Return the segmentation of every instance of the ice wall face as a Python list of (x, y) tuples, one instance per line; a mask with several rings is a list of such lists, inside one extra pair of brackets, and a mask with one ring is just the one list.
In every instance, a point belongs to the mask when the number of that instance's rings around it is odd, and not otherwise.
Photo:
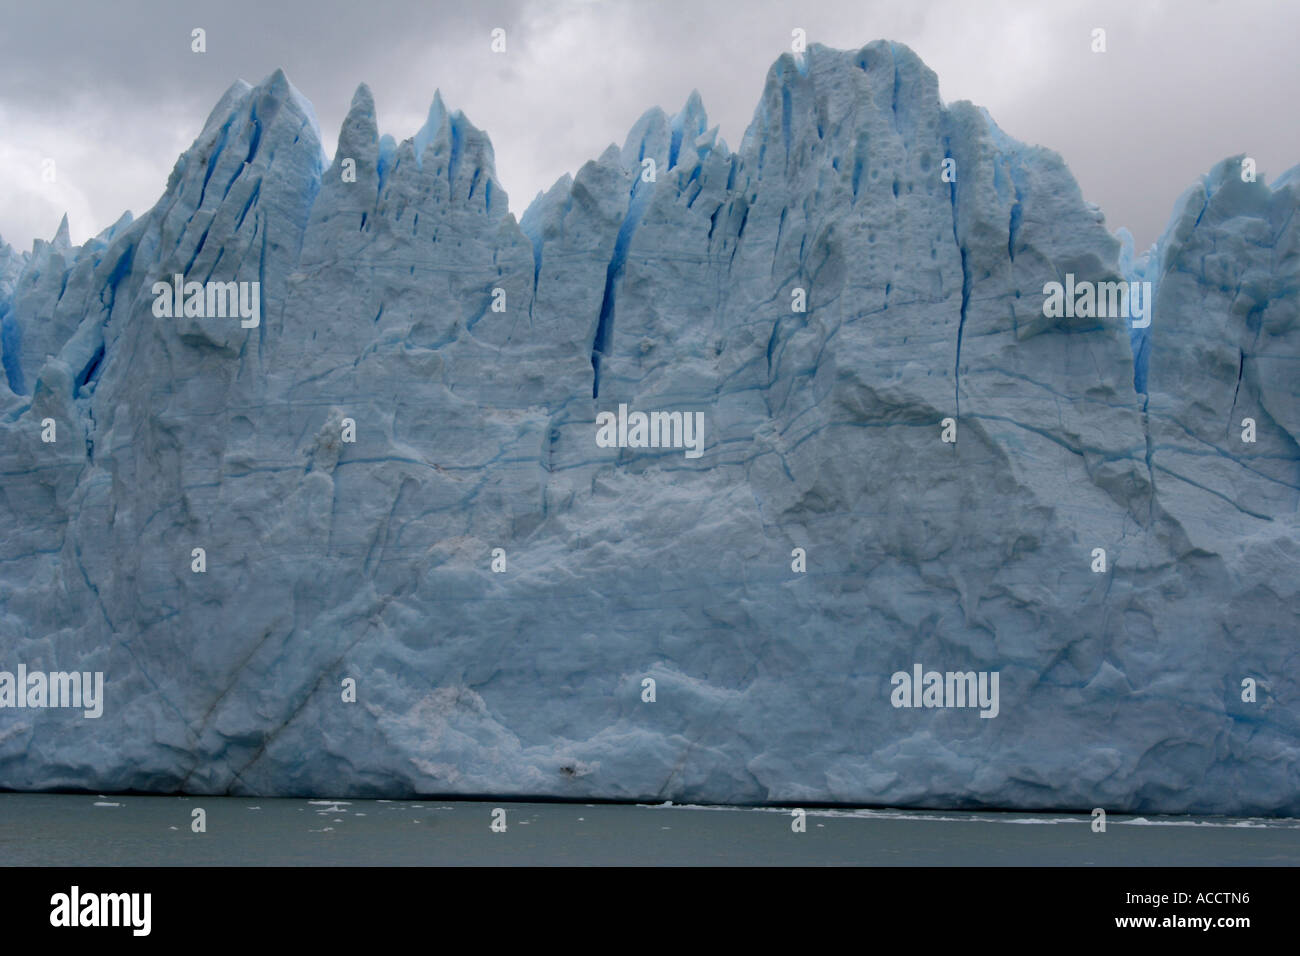
[[(1237, 514), (1268, 520), (1295, 513), (1300, 485), (1300, 401), (1300, 317), (1297, 313), (1297, 291), (1300, 287), (1300, 224), (1293, 219), (1300, 196), (1300, 168), (1271, 186), (1243, 181), (1240, 157), (1222, 162), (1184, 195), (1146, 270), (1158, 281), (1157, 304), (1168, 319), (1151, 330), (1152, 347), (1148, 379), (1156, 447), (1153, 466), (1176, 480), (1169, 482), (1169, 507), (1188, 498), (1185, 524), (1195, 525), (1197, 543), (1211, 545), (1219, 536), (1241, 534)], [(1245, 417), (1254, 420), (1259, 440), (1251, 444), (1240, 441)], [(1195, 391), (1183, 387), (1188, 380), (1198, 383)], [(1197, 495), (1193, 481), (1206, 487)]]
[[(739, 151), (719, 140), (696, 96), (676, 115), (649, 111), (624, 142), (557, 183), (515, 223), (485, 135), (436, 98), (424, 129), (400, 145), (380, 136), (369, 91), (357, 91), (332, 162), (323, 155), (311, 109), (281, 75), (227, 92), (152, 211), (74, 250), (63, 236), (22, 258), (0, 253), (5, 382), (0, 397), (0, 669), (104, 671), (104, 713), (0, 708), (0, 786), (291, 794), (515, 794), (727, 802), (795, 801), (1211, 812), (1300, 812), (1294, 643), (1299, 626), (1296, 423), (1296, 183), (1242, 184), (1229, 163), (1193, 192), (1145, 268), (1157, 288), (1141, 395), (1125, 318), (1047, 318), (1042, 287), (1053, 280), (1116, 281), (1133, 269), (1056, 154), (1015, 143), (969, 103), (941, 104), (934, 75), (906, 48), (880, 41), (852, 54), (819, 48), (775, 63)], [(704, 452), (597, 445), (597, 414), (619, 408), (703, 413)], [(890, 676), (924, 670), (999, 672), (999, 710), (893, 707)], [(260, 320), (155, 315), (153, 285), (184, 279), (260, 284)], [(1229, 425), (1250, 414), (1259, 422), (1255, 445)], [(1256, 703), (1240, 700), (1245, 677), (1259, 682)]]

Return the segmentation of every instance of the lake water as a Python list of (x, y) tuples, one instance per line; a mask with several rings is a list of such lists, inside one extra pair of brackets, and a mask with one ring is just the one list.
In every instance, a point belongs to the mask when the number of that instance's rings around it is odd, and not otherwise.
[[(1061, 814), (925, 812), (921, 811), (807, 809), (806, 832), (792, 833), (790, 810), (615, 804), (273, 799), (247, 798), (0, 794), (0, 864), (9, 865), (602, 865), (1096, 865), (1300, 865), (1300, 820), (1111, 816), (1105, 833), (1093, 833), (1090, 816)], [(190, 829), (196, 807), (205, 811), (206, 833)], [(505, 809), (506, 832), (492, 832), (495, 808)]]

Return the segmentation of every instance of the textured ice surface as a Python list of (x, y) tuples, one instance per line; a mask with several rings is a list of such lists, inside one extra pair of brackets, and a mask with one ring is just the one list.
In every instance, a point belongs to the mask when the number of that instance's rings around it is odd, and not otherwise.
[[(880, 41), (853, 53), (820, 48), (775, 62), (738, 153), (717, 138), (696, 95), (674, 116), (652, 109), (626, 139), (544, 193), (516, 223), (485, 135), (436, 98), (425, 127), (401, 144), (379, 134), (370, 91), (359, 88), (330, 161), (308, 104), (278, 72), (257, 88), (237, 83), (219, 103), (153, 209), (74, 249), (65, 231), (25, 256), (0, 246), (3, 381), (0, 403), (0, 669), (104, 671), (105, 715), (92, 721), (71, 710), (0, 710), (0, 787), (337, 795), (504, 794), (716, 802), (825, 801), (896, 805), (1264, 813), (1300, 813), (1297, 694), (1300, 291), (1299, 175), (1246, 184), (1227, 160), (1185, 195), (1160, 243), (1141, 258), (1109, 233), (1057, 154), (1008, 139), (978, 107), (939, 101), (936, 77), (905, 47)], [(1045, 319), (1042, 287), (1072, 272), (1079, 280), (1147, 279), (1157, 290), (1151, 327), (1133, 340), (1125, 319)], [(706, 453), (688, 460), (679, 449), (597, 448), (595, 415), (618, 407), (705, 412)], [(917, 663), (938, 671), (999, 670), (1001, 711), (892, 708), (889, 675)], [(263, 320), (154, 317), (151, 285), (179, 273), (193, 281), (260, 281)], [(1258, 422), (1258, 443), (1241, 443), (1242, 417)], [(957, 444), (939, 441), (945, 417), (958, 419)], [(206, 548), (207, 573), (191, 573), (192, 548)], [(791, 571), (793, 548), (807, 549), (808, 573)], [(1258, 680), (1258, 702), (1240, 700), (1245, 677)], [(344, 678), (357, 680), (358, 703), (340, 700)], [(356, 420), (357, 442), (340, 442), (342, 419)], [(40, 441), (44, 418), (57, 421), (58, 442)], [(1090, 570), (1096, 547), (1107, 549), (1107, 572)], [(655, 703), (641, 701), (643, 678), (657, 681)]]

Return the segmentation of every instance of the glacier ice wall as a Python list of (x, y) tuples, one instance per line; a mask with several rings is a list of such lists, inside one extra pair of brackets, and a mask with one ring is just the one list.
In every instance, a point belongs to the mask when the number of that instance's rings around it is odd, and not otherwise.
[[(0, 244), (0, 669), (104, 671), (105, 713), (0, 708), (0, 787), (331, 795), (497, 794), (725, 802), (804, 802), (1298, 814), (1296, 642), (1300, 621), (1297, 175), (1245, 184), (1229, 159), (1185, 194), (1158, 245), (1139, 261), (1109, 233), (1057, 154), (1015, 142), (970, 103), (942, 104), (935, 75), (905, 46), (878, 41), (854, 53), (819, 48), (775, 62), (738, 152), (719, 139), (696, 95), (675, 116), (653, 109), (616, 145), (538, 198), (517, 223), (495, 172), (489, 138), (436, 97), (425, 127), (400, 144), (379, 133), (370, 91), (358, 89), (330, 160), (309, 105), (279, 72), (257, 87), (236, 83), (218, 104), (153, 209), (74, 249), (65, 230), (23, 255)], [(1069, 273), (1084, 281), (1150, 280), (1156, 294), (1151, 328), (1132, 340), (1125, 318), (1045, 318), (1042, 286)], [(622, 405), (706, 413), (705, 453), (596, 446), (595, 415)], [(929, 670), (1000, 672), (1000, 713), (892, 707), (890, 675), (920, 662)], [(151, 286), (180, 272), (187, 280), (260, 282), (262, 322), (153, 315)], [(1239, 441), (1246, 416), (1259, 423), (1256, 444)], [(356, 443), (340, 442), (342, 419), (356, 421)], [(1258, 681), (1258, 700), (1242, 702), (1242, 679)], [(947, 417), (957, 420), (956, 444), (939, 440)], [(807, 573), (792, 571), (792, 549), (806, 549)], [(191, 572), (194, 547), (206, 549), (206, 572)], [(56, 421), (58, 441), (41, 441), (43, 419)]]

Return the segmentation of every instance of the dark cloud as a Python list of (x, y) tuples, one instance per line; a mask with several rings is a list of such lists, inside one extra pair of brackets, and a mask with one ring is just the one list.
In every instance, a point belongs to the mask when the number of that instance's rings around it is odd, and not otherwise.
[[(1300, 5), (1262, 0), (1131, 2), (952, 0), (906, 3), (853, 0), (627, 0), (516, 0), (496, 2), (417, 0), (174, 3), (164, 0), (64, 3), (46, 1), (7, 9), (0, 38), (0, 178), (0, 236), (25, 248), (33, 236), (49, 237), (66, 210), (77, 242), (113, 222), (126, 207), (140, 213), (157, 199), (177, 154), (192, 141), (211, 107), (236, 77), (256, 82), (279, 66), (315, 105), (329, 153), (356, 84), (365, 80), (375, 93), (382, 129), (401, 139), (419, 128), (435, 89), (493, 136), (500, 177), (518, 214), (535, 192), (623, 137), (642, 111), (656, 104), (675, 111), (695, 87), (728, 143), (738, 146), (771, 61), (788, 47), (792, 27), (803, 27), (812, 41), (853, 49), (881, 36), (909, 44), (939, 75), (943, 97), (979, 102), (1011, 136), (1057, 149), (1070, 163), (1087, 198), (1101, 205), (1112, 228), (1127, 224), (1144, 247), (1162, 230), (1179, 193), (1223, 156), (1247, 152), (1270, 178), (1300, 161), (1300, 127), (1294, 122), (1300, 67), (1291, 45), (1300, 31)], [(507, 29), (507, 55), (490, 53), (490, 30)], [(1108, 51), (1094, 55), (1089, 48), (1092, 28), (1106, 28)], [(190, 30), (206, 29), (208, 53), (190, 52)], [(56, 159), (57, 182), (41, 182), (40, 162)]]

